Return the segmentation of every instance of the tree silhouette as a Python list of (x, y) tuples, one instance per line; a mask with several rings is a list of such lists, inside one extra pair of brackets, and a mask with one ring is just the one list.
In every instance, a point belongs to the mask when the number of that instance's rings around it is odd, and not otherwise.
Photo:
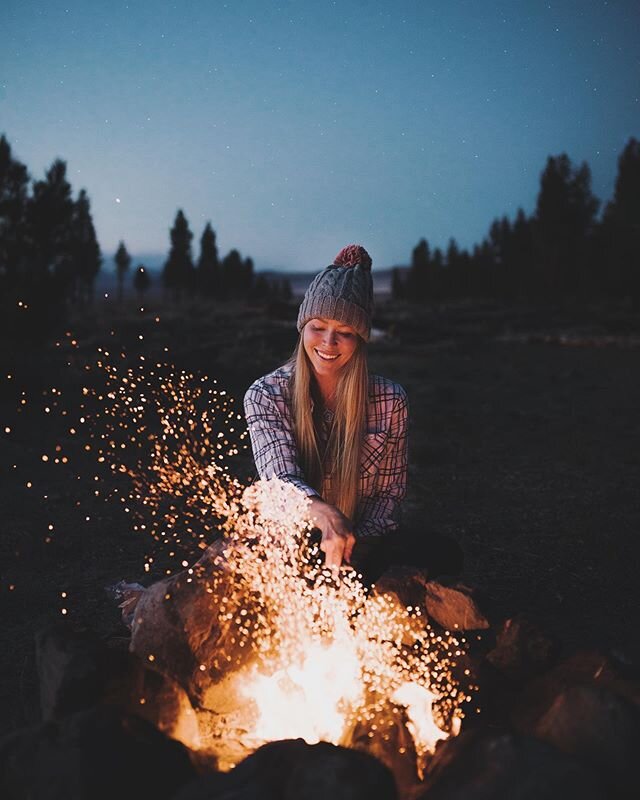
[(122, 303), (124, 292), (124, 283), (125, 277), (130, 267), (131, 262), (131, 258), (123, 241), (120, 241), (118, 248), (114, 257), (114, 261), (116, 265), (116, 272), (118, 288), (117, 298), (119, 303)]
[(196, 280), (199, 291), (208, 296), (214, 296), (220, 292), (220, 267), (216, 242), (216, 235), (211, 226), (211, 222), (207, 222), (200, 241), (200, 255), (196, 267)]
[(73, 267), (73, 294), (81, 300), (92, 300), (95, 279), (100, 269), (102, 258), (90, 211), (90, 202), (85, 190), (82, 189), (74, 206), (72, 221), (71, 240), (71, 248)]
[(227, 296), (237, 297), (241, 294), (244, 283), (245, 266), (238, 249), (232, 249), (224, 258), (221, 265), (222, 281), (224, 292)]
[(191, 243), (193, 236), (183, 211), (181, 209), (177, 212), (173, 227), (170, 231), (171, 246), (168, 258), (164, 265), (163, 276), (164, 286), (172, 291), (175, 299), (180, 299), (184, 290), (193, 290), (195, 273), (191, 253)]
[(66, 163), (58, 158), (46, 173), (45, 180), (34, 182), (32, 199), (28, 207), (28, 215), (33, 238), (33, 264), (37, 283), (40, 289), (48, 294), (50, 289), (46, 278), (54, 278), (55, 288), (59, 291), (65, 292), (73, 280), (73, 265), (71, 249), (71, 234), (74, 212), (74, 204), (71, 193), (71, 187), (66, 178)]
[(241, 273), (241, 277), (240, 292), (242, 296), (246, 297), (248, 294), (253, 284), (254, 276), (254, 265), (253, 261), (250, 257), (246, 257), (243, 262)]
[(391, 295), (394, 300), (401, 300), (405, 298), (405, 285), (402, 279), (399, 267), (395, 267), (392, 269), (391, 286)]
[(28, 265), (28, 238), (27, 215), (29, 176), (26, 166), (13, 158), (10, 145), (4, 135), (0, 139), (0, 281), (13, 286), (24, 280)]
[(536, 232), (538, 281), (542, 295), (553, 298), (584, 296), (587, 289), (584, 265), (588, 258), (595, 216), (600, 202), (591, 193), (591, 172), (585, 161), (576, 171), (572, 166), (569, 157), (564, 153), (557, 157), (549, 157), (546, 167), (541, 176), (541, 184), (536, 207)]
[(429, 245), (423, 237), (412, 251), (411, 265), (407, 278), (407, 294), (408, 298), (416, 301), (421, 301), (428, 297), (433, 291), (433, 282), (430, 275), (431, 265)]
[(147, 271), (143, 264), (139, 264), (135, 272), (133, 283), (134, 287), (138, 294), (139, 301), (143, 303), (144, 295), (148, 290), (151, 284), (151, 280)]
[(630, 296), (635, 309), (640, 308), (640, 142), (632, 137), (628, 142), (618, 160), (618, 172), (614, 188), (614, 197), (605, 208), (602, 225), (601, 240), (604, 246), (599, 249), (607, 266), (607, 278), (606, 287), (609, 293), (619, 297)]
[(534, 244), (534, 223), (532, 219), (527, 217), (523, 209), (519, 207), (512, 229), (512, 234), (510, 254), (512, 260), (511, 267), (513, 278), (512, 283), (513, 287), (512, 298), (530, 298), (534, 292), (532, 282), (535, 261)]
[(259, 273), (256, 278), (249, 296), (249, 301), (259, 304), (267, 302), (271, 298), (273, 291), (273, 286), (263, 273)]

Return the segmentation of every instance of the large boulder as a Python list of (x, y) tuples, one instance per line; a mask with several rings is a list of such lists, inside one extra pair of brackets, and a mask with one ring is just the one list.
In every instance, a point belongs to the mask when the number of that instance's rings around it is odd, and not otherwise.
[(596, 768), (618, 791), (621, 797), (636, 798), (640, 796), (640, 779), (637, 760), (640, 753), (640, 713), (634, 705), (602, 686), (587, 685), (571, 687), (559, 695), (537, 724), (535, 734), (564, 752), (577, 757), (584, 763)]
[(136, 714), (155, 725), (160, 731), (189, 745), (197, 743), (199, 733), (195, 715), (185, 691), (177, 682), (155, 670), (150, 669), (148, 661), (143, 661), (128, 649), (129, 637), (102, 638), (89, 630), (62, 623), (40, 629), (35, 636), (41, 707), (43, 720), (58, 720), (76, 712), (88, 710), (101, 704), (114, 706), (125, 712)]
[(599, 781), (598, 776), (576, 760), (543, 742), (505, 730), (476, 729), (464, 731), (458, 736), (439, 743), (429, 768), (425, 791), (419, 795), (420, 800), (545, 800), (565, 800), (576, 797), (586, 800), (612, 800), (608, 787)]
[(111, 800), (124, 797), (169, 800), (177, 789), (194, 778), (196, 771), (184, 746), (168, 738), (148, 722), (135, 715), (125, 713), (113, 706), (99, 706), (92, 709), (71, 714), (58, 721), (51, 721), (15, 732), (0, 741), (0, 796), (5, 800), (27, 800), (32, 797), (41, 800)]
[[(194, 706), (210, 707), (211, 688), (225, 682), (229, 675), (245, 666), (253, 658), (249, 630), (256, 613), (255, 600), (242, 584), (242, 575), (236, 572), (219, 569), (187, 570), (154, 583), (140, 596), (133, 616), (130, 649), (149, 666), (176, 681), (186, 692)], [(225, 691), (214, 694), (218, 700), (232, 704), (233, 699)], [(242, 614), (242, 626), (237, 623)]]

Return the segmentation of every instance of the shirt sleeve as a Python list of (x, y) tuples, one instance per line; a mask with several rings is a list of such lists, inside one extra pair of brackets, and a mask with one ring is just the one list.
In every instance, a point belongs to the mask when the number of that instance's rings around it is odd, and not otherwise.
[(261, 479), (275, 477), (295, 485), (307, 496), (318, 496), (318, 492), (306, 483), (305, 477), (299, 465), (297, 449), (290, 423), (285, 420), (272, 395), (267, 388), (256, 382), (249, 387), (244, 397), (244, 410), (256, 468)]
[(405, 391), (402, 389), (395, 400), (386, 448), (376, 475), (374, 490), (371, 496), (365, 498), (361, 501), (357, 523), (355, 527), (356, 536), (366, 537), (371, 536), (383, 536), (396, 530), (399, 526), (400, 504), (406, 495), (408, 463), (408, 438), (407, 434), (408, 416), (408, 399)]

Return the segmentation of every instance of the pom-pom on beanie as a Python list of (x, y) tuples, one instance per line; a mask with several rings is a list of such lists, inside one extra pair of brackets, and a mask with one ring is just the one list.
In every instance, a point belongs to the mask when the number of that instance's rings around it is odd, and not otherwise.
[(371, 272), (372, 260), (365, 248), (355, 243), (343, 248), (336, 256), (333, 263), (316, 275), (309, 286), (300, 305), (297, 322), (297, 328), (300, 333), (305, 325), (312, 318), (333, 319), (354, 328), (365, 341), (369, 340), (373, 310), (373, 288)]

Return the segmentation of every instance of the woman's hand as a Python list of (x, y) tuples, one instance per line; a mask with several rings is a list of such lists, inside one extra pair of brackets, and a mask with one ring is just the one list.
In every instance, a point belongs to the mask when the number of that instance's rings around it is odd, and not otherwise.
[(311, 501), (310, 514), (311, 520), (320, 530), (322, 535), (320, 548), (325, 554), (325, 565), (331, 568), (338, 569), (344, 561), (350, 565), (352, 552), (356, 542), (350, 521), (338, 508), (324, 501), (318, 497), (312, 497)]

